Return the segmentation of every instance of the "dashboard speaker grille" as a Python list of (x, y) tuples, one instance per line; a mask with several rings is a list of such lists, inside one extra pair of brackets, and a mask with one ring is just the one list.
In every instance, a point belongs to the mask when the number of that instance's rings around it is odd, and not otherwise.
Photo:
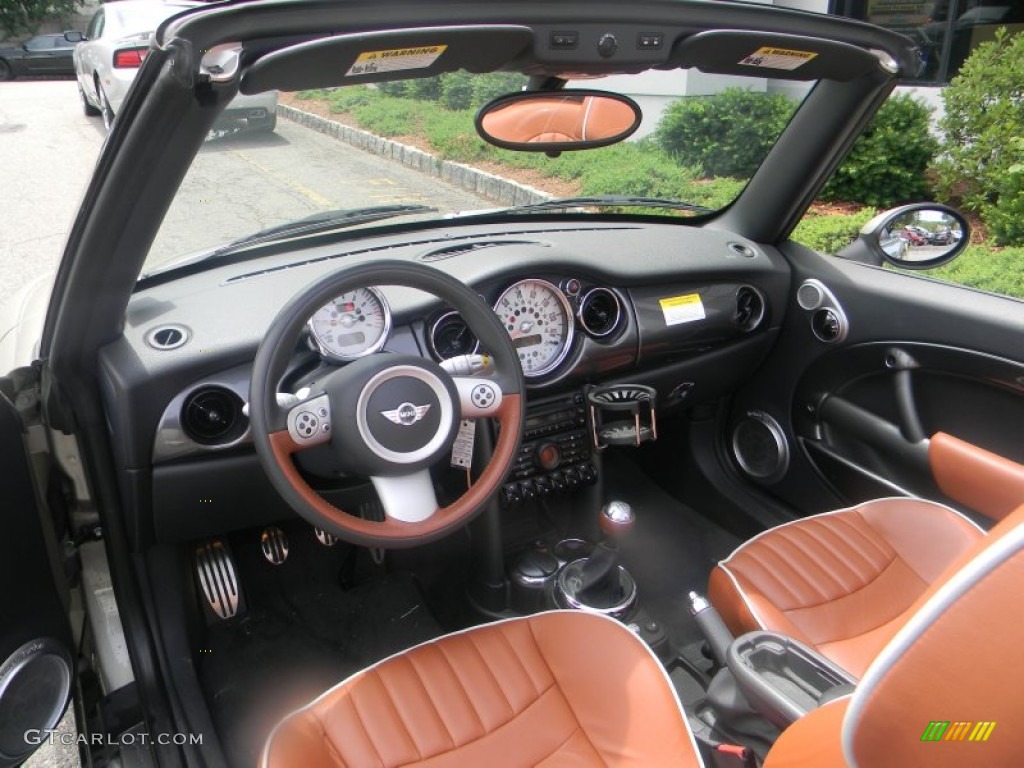
[(790, 455), (788, 442), (782, 427), (777, 420), (768, 414), (760, 411), (749, 411), (742, 420), (737, 423), (733, 431), (732, 444), (733, 453), (737, 463), (746, 475), (761, 482), (772, 482), (781, 478), (788, 469)]
[(184, 326), (176, 325), (164, 325), (153, 329), (148, 332), (145, 337), (146, 343), (151, 347), (158, 350), (172, 350), (183, 346), (187, 341), (189, 337), (189, 332)]

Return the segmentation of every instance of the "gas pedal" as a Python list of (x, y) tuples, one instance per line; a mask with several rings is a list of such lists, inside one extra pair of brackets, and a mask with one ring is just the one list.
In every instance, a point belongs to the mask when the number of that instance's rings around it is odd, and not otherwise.
[(289, 545), (288, 540), (284, 532), (279, 527), (271, 526), (263, 530), (260, 538), (262, 551), (267, 561), (274, 565), (281, 565), (286, 561), (289, 551)]
[(226, 620), (234, 617), (238, 611), (240, 598), (239, 584), (231, 555), (220, 540), (213, 540), (197, 547), (195, 554), (195, 562), (196, 574), (201, 588), (210, 608), (218, 619)]
[(332, 547), (337, 543), (338, 539), (336, 536), (318, 527), (314, 527), (314, 531), (316, 538), (320, 544), (326, 547)]

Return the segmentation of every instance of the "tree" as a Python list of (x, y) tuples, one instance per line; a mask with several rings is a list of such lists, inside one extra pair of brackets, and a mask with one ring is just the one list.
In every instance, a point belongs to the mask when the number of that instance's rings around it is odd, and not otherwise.
[(71, 15), (83, 4), (84, 0), (0, 0), (0, 31), (6, 36), (12, 36), (32, 32), (46, 19)]

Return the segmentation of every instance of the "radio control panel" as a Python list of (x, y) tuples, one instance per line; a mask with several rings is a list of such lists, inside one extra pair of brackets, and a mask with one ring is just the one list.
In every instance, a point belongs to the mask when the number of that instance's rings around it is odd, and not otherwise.
[(573, 492), (587, 485), (593, 485), (598, 480), (598, 471), (592, 459), (592, 446), (585, 400), (581, 392), (533, 404), (528, 409), (525, 422), (524, 438), (508, 479), (502, 489), (502, 500), (507, 506), (542, 497)]

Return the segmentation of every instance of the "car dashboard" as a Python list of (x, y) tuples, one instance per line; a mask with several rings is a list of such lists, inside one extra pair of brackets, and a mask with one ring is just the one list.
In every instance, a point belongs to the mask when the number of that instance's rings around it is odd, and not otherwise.
[[(727, 232), (674, 223), (572, 217), (555, 220), (474, 224), (466, 221), (347, 234), (329, 245), (295, 246), (286, 253), (199, 270), (137, 290), (128, 306), (122, 335), (101, 349), (100, 361), (109, 428), (136, 545), (195, 539), (292, 515), (262, 474), (250, 437), (246, 415), (251, 368), (258, 346), (278, 311), (308, 283), (349, 265), (382, 258), (421, 262), (446, 272), (476, 290), (506, 324), (523, 366), (527, 385), (526, 429), (521, 454), (502, 492), (505, 507), (538, 493), (565, 492), (595, 479), (594, 439), (583, 395), (593, 386), (624, 383), (654, 387), (659, 414), (721, 397), (747, 380), (770, 349), (782, 322), (790, 270), (778, 252)], [(441, 360), (481, 350), (458, 314), (435, 297), (407, 288), (377, 284), (338, 297), (313, 315), (295, 349), (280, 391), (296, 392), (326, 370), (367, 354), (395, 352)], [(373, 501), (368, 482), (340, 474), (325, 446), (299, 456), (299, 467), (327, 500), (351, 509)], [(555, 466), (534, 459), (543, 446), (555, 446)]]

